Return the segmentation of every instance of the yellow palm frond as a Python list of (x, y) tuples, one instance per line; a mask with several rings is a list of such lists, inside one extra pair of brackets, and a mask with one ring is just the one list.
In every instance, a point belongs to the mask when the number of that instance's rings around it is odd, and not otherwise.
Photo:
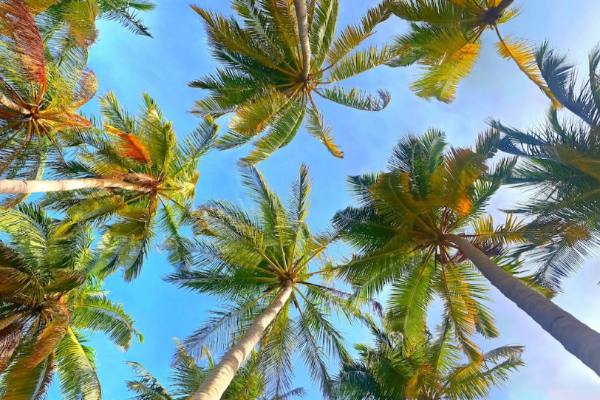
[(550, 99), (555, 107), (560, 107), (560, 104), (550, 90), (542, 76), (537, 64), (534, 47), (524, 39), (516, 38), (512, 39), (508, 37), (505, 39), (502, 38), (497, 28), (495, 28), (500, 40), (495, 46), (499, 55), (506, 59), (513, 59), (521, 71), (526, 74), (528, 78), (536, 84)]
[(428, 66), (425, 72), (421, 75), (421, 79), (418, 80), (411, 85), (411, 89), (417, 93), (420, 97), (428, 98), (433, 97), (443, 102), (450, 103), (454, 100), (458, 85), (462, 79), (469, 75), (473, 68), (478, 58), (482, 44), (478, 43), (466, 43), (459, 51), (455, 53), (445, 62), (439, 65), (434, 65)]
[(325, 123), (323, 114), (317, 109), (313, 107), (308, 110), (307, 132), (323, 143), (329, 152), (334, 156), (338, 158), (343, 158), (343, 153), (335, 143), (331, 131), (331, 127)]

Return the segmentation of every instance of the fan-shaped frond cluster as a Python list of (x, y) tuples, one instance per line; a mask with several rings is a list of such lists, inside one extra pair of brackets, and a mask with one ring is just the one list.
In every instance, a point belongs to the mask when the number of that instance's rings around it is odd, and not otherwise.
[(88, 228), (76, 229), (67, 234), (61, 233), (59, 222), (35, 206), (24, 205), (14, 209), (0, 212), (0, 235), (2, 239), (0, 251), (0, 399), (30, 399), (43, 398), (55, 373), (59, 378), (63, 399), (101, 399), (100, 383), (96, 374), (95, 351), (86, 344), (88, 332), (104, 332), (115, 345), (128, 350), (134, 338), (143, 342), (143, 337), (134, 327), (134, 321), (124, 310), (121, 304), (109, 300), (102, 288), (102, 283), (94, 274), (99, 258), (98, 252), (92, 249), (93, 238)]
[[(228, 17), (196, 6), (192, 6), (203, 20), (207, 31), (211, 53), (221, 66), (214, 73), (191, 82), (190, 86), (208, 91), (208, 96), (196, 102), (192, 112), (200, 116), (211, 115), (216, 118), (223, 115), (232, 114), (229, 131), (220, 138), (218, 146), (221, 150), (240, 146), (254, 140), (255, 150), (241, 161), (249, 166), (269, 158), (276, 150), (289, 144), (298, 132), (306, 118), (306, 130), (323, 144), (332, 155), (340, 158), (344, 155), (334, 142), (331, 128), (326, 122), (315, 101), (316, 96), (353, 108), (369, 111), (379, 111), (387, 106), (391, 98), (389, 91), (379, 90), (376, 95), (367, 94), (355, 88), (347, 89), (337, 83), (389, 62), (396, 54), (387, 47), (371, 46), (365, 50), (356, 49), (374, 33), (375, 27), (389, 17), (389, 0), (369, 10), (357, 24), (349, 25), (336, 36), (339, 0), (315, 0), (307, 2), (306, 29), (305, 36), (299, 28), (298, 12), (292, 1), (234, 0), (231, 6), (239, 18)], [(306, 50), (310, 60), (303, 59)], [(304, 68), (306, 62), (311, 64)]]
[(67, 214), (63, 229), (70, 229), (76, 225), (91, 224), (102, 227), (103, 232), (102, 243), (101, 275), (108, 275), (122, 267), (126, 280), (132, 280), (140, 273), (142, 265), (158, 234), (165, 236), (168, 245), (170, 261), (183, 267), (189, 264), (188, 248), (191, 241), (180, 234), (180, 227), (191, 224), (190, 210), (199, 176), (198, 168), (202, 157), (209, 151), (215, 140), (218, 127), (209, 116), (199, 126), (186, 137), (178, 140), (172, 124), (165, 119), (159, 107), (148, 95), (144, 95), (139, 116), (132, 116), (120, 105), (114, 94), (110, 93), (100, 99), (103, 124), (92, 129), (77, 131), (71, 139), (80, 146), (79, 160), (63, 163), (57, 171), (60, 178), (96, 179), (111, 178), (127, 184), (126, 188), (119, 188), (104, 190), (86, 189), (48, 193), (42, 204)]
[(197, 356), (204, 346), (218, 349), (227, 348), (245, 335), (254, 321), (268, 309), (291, 282), (292, 290), (282, 307), (261, 338), (257, 358), (261, 370), (266, 371), (270, 391), (277, 397), (290, 390), (293, 367), (292, 356), (299, 355), (315, 380), (319, 381), (324, 392), (332, 395), (332, 380), (327, 367), (329, 354), (338, 360), (348, 358), (340, 333), (329, 320), (329, 314), (335, 312), (351, 320), (361, 319), (361, 313), (347, 301), (349, 295), (314, 279), (330, 273), (333, 267), (325, 252), (329, 245), (338, 238), (335, 232), (312, 234), (306, 222), (308, 212), (310, 185), (307, 166), (303, 166), (285, 204), (270, 187), (262, 175), (253, 167), (243, 170), (242, 179), (255, 209), (246, 209), (227, 201), (210, 201), (197, 212), (196, 219), (197, 231), (205, 236), (194, 244), (195, 267), (171, 274), (168, 280), (183, 288), (217, 296), (227, 303), (227, 309), (217, 312), (183, 343)]
[(525, 363), (521, 360), (522, 346), (502, 346), (483, 354), (483, 363), (463, 362), (460, 350), (452, 343), (451, 336), (452, 332), (451, 323), (446, 319), (436, 330), (435, 337), (429, 334), (421, 337), (415, 347), (409, 351), (405, 348), (398, 335), (374, 324), (371, 328), (375, 341), (374, 347), (363, 343), (355, 346), (359, 354), (359, 360), (351, 360), (343, 365), (337, 381), (337, 388), (341, 398), (350, 400), (359, 399), (388, 400), (395, 399), (484, 399), (489, 397), (491, 389), (507, 384), (510, 373), (519, 369)]
[[(487, 255), (499, 261), (506, 256), (511, 244), (524, 243), (524, 229), (518, 220), (509, 215), (505, 224), (495, 227), (491, 217), (483, 217), (482, 213), (490, 198), (510, 175), (515, 163), (512, 159), (501, 160), (491, 167), (487, 166), (495, 154), (500, 135), (492, 130), (481, 135), (475, 150), (448, 148), (443, 132), (431, 130), (421, 137), (409, 136), (401, 140), (392, 152), (388, 171), (377, 174), (350, 177), (349, 182), (360, 206), (348, 208), (335, 214), (334, 224), (344, 238), (360, 252), (352, 257), (340, 270), (340, 276), (358, 288), (356, 299), (369, 299), (388, 285), (392, 285), (388, 313), (390, 328), (404, 334), (407, 347), (413, 346), (415, 338), (419, 340), (426, 328), (427, 311), (434, 298), (439, 298), (444, 306), (444, 312), (459, 347), (475, 362), (481, 361), (482, 354), (471, 338), (477, 333), (487, 337), (496, 337), (498, 333), (489, 309), (485, 304), (489, 300), (486, 294), (487, 290), (461, 250), (447, 240), (447, 234), (459, 233)], [(511, 274), (517, 273), (520, 267), (512, 262), (502, 262), (501, 266)], [(522, 278), (535, 287), (532, 279)]]

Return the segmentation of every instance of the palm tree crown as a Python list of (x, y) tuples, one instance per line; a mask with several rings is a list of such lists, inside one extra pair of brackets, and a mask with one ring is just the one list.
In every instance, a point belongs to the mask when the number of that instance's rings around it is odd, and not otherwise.
[(598, 132), (600, 125), (600, 91), (598, 69), (600, 61), (600, 48), (593, 49), (589, 57), (589, 74), (581, 91), (576, 90), (576, 71), (573, 65), (568, 64), (565, 57), (553, 52), (546, 43), (540, 47), (537, 53), (538, 64), (544, 78), (557, 99), (575, 118), (570, 120), (561, 121), (556, 109), (550, 109), (546, 126), (540, 129), (524, 131), (504, 126), (499, 121), (492, 124), (504, 135), (499, 145), (502, 151), (522, 157), (525, 161), (519, 165), (509, 182), (518, 186), (535, 189), (534, 198), (513, 211), (536, 217), (526, 228), (532, 243), (520, 248), (520, 252), (528, 252), (529, 258), (542, 264), (537, 274), (540, 281), (550, 283), (555, 290), (560, 288), (561, 280), (575, 271), (586, 257), (600, 245), (600, 136)]
[(390, 100), (390, 94), (382, 89), (375, 98), (356, 89), (347, 89), (333, 84), (352, 77), (389, 61), (395, 55), (385, 46), (380, 49), (374, 46), (361, 50), (354, 51), (364, 40), (371, 36), (376, 25), (389, 17), (388, 2), (368, 11), (358, 24), (348, 26), (335, 38), (339, 4), (339, 0), (287, 1), (254, 1), (232, 0), (232, 6), (244, 23), (197, 7), (193, 7), (205, 22), (212, 54), (223, 65), (215, 73), (192, 82), (190, 86), (210, 91), (209, 96), (197, 102), (192, 112), (201, 115), (209, 114), (216, 117), (230, 113), (235, 113), (230, 122), (230, 131), (221, 137), (218, 148), (226, 149), (243, 145), (261, 134), (265, 134), (255, 142), (255, 150), (242, 161), (247, 164), (254, 164), (267, 158), (277, 150), (289, 144), (299, 130), (307, 114), (307, 131), (322, 142), (335, 157), (342, 157), (342, 153), (333, 140), (331, 129), (326, 123), (314, 100), (315, 95), (347, 106), (368, 111), (377, 111), (385, 108)]
[(216, 312), (216, 317), (209, 320), (205, 326), (191, 335), (184, 343), (195, 352), (204, 344), (215, 345), (228, 344), (230, 335), (234, 332), (233, 341), (245, 334), (252, 322), (265, 312), (284, 293), (287, 297), (273, 321), (261, 335), (258, 357), (261, 369), (273, 375), (266, 378), (273, 384), (276, 396), (289, 390), (293, 368), (292, 356), (298, 352), (313, 378), (319, 381), (325, 394), (331, 396), (331, 379), (327, 368), (326, 353), (331, 354), (336, 360), (348, 357), (341, 334), (328, 319), (328, 314), (335, 310), (350, 319), (360, 318), (358, 311), (349, 305), (339, 291), (313, 281), (319, 276), (326, 278), (331, 270), (331, 262), (324, 253), (330, 244), (338, 238), (334, 231), (316, 235), (310, 232), (306, 220), (309, 205), (310, 183), (307, 167), (302, 166), (298, 180), (294, 183), (287, 208), (257, 170), (252, 167), (243, 171), (243, 182), (257, 208), (254, 212), (227, 201), (211, 201), (199, 211), (198, 230), (208, 237), (197, 242), (197, 267), (172, 274), (168, 279), (181, 287), (218, 296), (228, 303), (228, 310)]
[[(478, 281), (478, 277), (466, 262), (466, 256), (444, 237), (453, 232), (464, 234), (477, 247), (490, 256), (502, 256), (506, 244), (520, 241), (520, 224), (510, 215), (504, 225), (495, 228), (491, 217), (482, 215), (487, 202), (509, 175), (515, 160), (501, 160), (492, 171), (486, 165), (494, 153), (493, 148), (500, 136), (493, 131), (481, 136), (476, 150), (451, 148), (447, 153), (443, 132), (431, 130), (422, 137), (410, 136), (401, 140), (394, 150), (389, 162), (389, 172), (351, 177), (349, 182), (362, 206), (348, 208), (336, 214), (334, 223), (345, 239), (362, 252), (341, 268), (341, 275), (351, 283), (359, 287), (357, 297), (369, 298), (389, 283), (395, 283), (390, 302), (390, 325), (404, 333), (408, 341), (419, 339), (426, 324), (426, 311), (435, 294), (441, 298), (458, 345), (474, 361), (481, 360), (481, 353), (470, 337), (477, 332), (487, 337), (495, 337), (497, 333), (488, 309), (480, 302), (486, 299), (486, 290)], [(503, 265), (510, 274), (518, 272), (519, 264), (506, 259)]]
[(524, 365), (520, 355), (524, 349), (520, 346), (503, 346), (484, 353), (482, 363), (469, 362), (463, 363), (460, 351), (451, 341), (451, 323), (447, 319), (438, 327), (435, 338), (428, 334), (421, 337), (417, 346), (409, 352), (404, 348), (401, 334), (390, 332), (372, 323), (371, 330), (375, 340), (375, 346), (360, 344), (355, 346), (359, 354), (359, 360), (345, 363), (338, 378), (338, 389), (342, 400), (422, 400), (451, 399), (472, 400), (489, 398), (491, 389), (507, 383), (510, 373)]
[(37, 179), (43, 169), (50, 143), (60, 151), (60, 132), (71, 129), (91, 126), (91, 122), (75, 112), (94, 97), (97, 87), (96, 75), (85, 66), (88, 54), (84, 51), (74, 53), (70, 57), (59, 62), (45, 49), (38, 29), (27, 7), (18, 0), (1, 0), (0, 5), (0, 53), (3, 60), (0, 70), (0, 177)]
[[(187, 137), (178, 141), (171, 122), (166, 121), (159, 106), (146, 94), (138, 117), (127, 114), (112, 93), (100, 99), (101, 110), (104, 120), (104, 128), (85, 130), (75, 134), (72, 145), (80, 144), (79, 160), (70, 162), (57, 169), (60, 176), (84, 178), (97, 178), (110, 177), (120, 179), (131, 184), (133, 189), (98, 190), (93, 189), (48, 193), (43, 203), (57, 210), (66, 212), (68, 216), (65, 227), (90, 223), (104, 225), (102, 275), (110, 274), (122, 266), (126, 280), (132, 280), (140, 273), (143, 262), (156, 238), (157, 232), (165, 235), (170, 261), (184, 267), (188, 261), (186, 249), (189, 240), (180, 235), (179, 227), (191, 222), (190, 210), (195, 196), (196, 185), (200, 174), (198, 170), (201, 159), (210, 149), (216, 137), (217, 127), (209, 116)], [(114, 223), (106, 225), (110, 219), (117, 219)]]
[(518, 67), (531, 80), (549, 97), (554, 100), (553, 95), (540, 75), (536, 64), (533, 50), (526, 40), (515, 38), (503, 38), (497, 26), (510, 20), (518, 15), (520, 8), (512, 6), (514, 0), (393, 0), (392, 10), (399, 17), (412, 23), (410, 33), (397, 37), (394, 46), (400, 55), (389, 64), (395, 66), (405, 66), (418, 63), (424, 66), (425, 70), (420, 78), (412, 85), (412, 89), (420, 96), (426, 98), (434, 98), (448, 103), (454, 100), (458, 82), (470, 73), (480, 54), (482, 43), (481, 37), (487, 28), (494, 30), (499, 40), (496, 44), (496, 50), (502, 58), (514, 60)]
[(96, 374), (95, 351), (86, 344), (86, 336), (82, 331), (105, 332), (117, 347), (127, 350), (135, 336), (141, 342), (143, 338), (133, 327), (134, 322), (119, 303), (112, 302), (107, 298), (101, 282), (90, 273), (97, 265), (99, 254), (91, 248), (93, 240), (88, 229), (80, 229), (67, 235), (60, 234), (60, 224), (35, 206), (23, 205), (15, 209), (2, 211), (0, 215), (0, 229), (7, 242), (0, 245), (0, 400), (14, 399), (35, 400), (43, 397), (51, 382), (54, 371), (58, 372), (63, 398), (68, 400), (81, 399), (99, 400), (101, 396), (100, 384)]

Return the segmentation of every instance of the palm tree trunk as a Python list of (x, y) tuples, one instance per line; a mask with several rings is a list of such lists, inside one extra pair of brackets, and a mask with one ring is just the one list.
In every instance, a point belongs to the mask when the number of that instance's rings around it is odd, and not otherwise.
[(545, 330), (557, 340), (571, 353), (600, 376), (600, 334), (592, 329), (536, 291), (530, 288), (495, 264), (491, 259), (465, 239), (456, 235), (450, 234), (444, 236), (460, 248), (460, 249), (489, 281), (509, 299), (525, 312)]
[(2, 106), (6, 108), (16, 112), (23, 115), (28, 115), (32, 113), (28, 110), (17, 104), (10, 99), (2, 93), (0, 93), (0, 106)]
[(302, 70), (301, 75), (303, 81), (307, 81), (309, 76), (311, 60), (311, 52), (308, 29), (307, 11), (306, 4), (306, 0), (294, 0), (295, 10), (298, 26), (299, 39), (302, 52)]
[(201, 385), (198, 391), (190, 400), (219, 400), (233, 379), (239, 368), (259, 342), (268, 326), (272, 323), (289, 299), (292, 292), (292, 284), (289, 280), (284, 288), (267, 308), (252, 324), (248, 330), (238, 342), (227, 351), (219, 363), (213, 370), (209, 372), (206, 378)]
[(117, 188), (141, 192), (145, 192), (149, 190), (142, 186), (130, 183), (117, 179), (100, 179), (87, 178), (83, 179), (61, 180), (0, 180), (0, 194), (19, 194), (43, 192), (58, 192), (91, 188)]

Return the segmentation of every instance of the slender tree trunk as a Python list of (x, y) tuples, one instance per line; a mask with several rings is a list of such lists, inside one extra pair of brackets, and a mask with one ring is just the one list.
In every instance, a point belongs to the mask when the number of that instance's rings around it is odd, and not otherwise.
[(283, 289), (275, 299), (268, 307), (252, 324), (248, 330), (240, 340), (232, 347), (227, 351), (219, 363), (213, 370), (209, 372), (206, 378), (201, 385), (198, 391), (190, 400), (219, 400), (233, 379), (241, 365), (247, 358), (259, 342), (268, 326), (273, 322), (286, 303), (289, 299), (292, 292), (292, 284), (289, 280)]
[(571, 353), (600, 376), (600, 334), (592, 329), (536, 291), (530, 288), (513, 276), (507, 273), (482, 252), (465, 239), (459, 236), (450, 234), (445, 237), (458, 246), (483, 275), (502, 293), (524, 311), (545, 330), (556, 339)]
[(2, 106), (6, 108), (14, 111), (23, 115), (28, 115), (32, 113), (28, 110), (19, 105), (14, 102), (9, 98), (2, 93), (0, 93), (0, 106)]
[(117, 188), (135, 191), (144, 192), (149, 190), (142, 186), (130, 183), (117, 179), (101, 179), (86, 178), (82, 179), (62, 180), (40, 180), (42, 181), (33, 180), (29, 181), (25, 180), (0, 180), (0, 194), (18, 194), (44, 192), (53, 192), (66, 191), (91, 188)]
[(311, 60), (311, 52), (308, 29), (306, 0), (294, 0), (295, 9), (298, 25), (299, 40), (300, 42), (302, 53), (302, 80), (307, 81), (309, 76)]

